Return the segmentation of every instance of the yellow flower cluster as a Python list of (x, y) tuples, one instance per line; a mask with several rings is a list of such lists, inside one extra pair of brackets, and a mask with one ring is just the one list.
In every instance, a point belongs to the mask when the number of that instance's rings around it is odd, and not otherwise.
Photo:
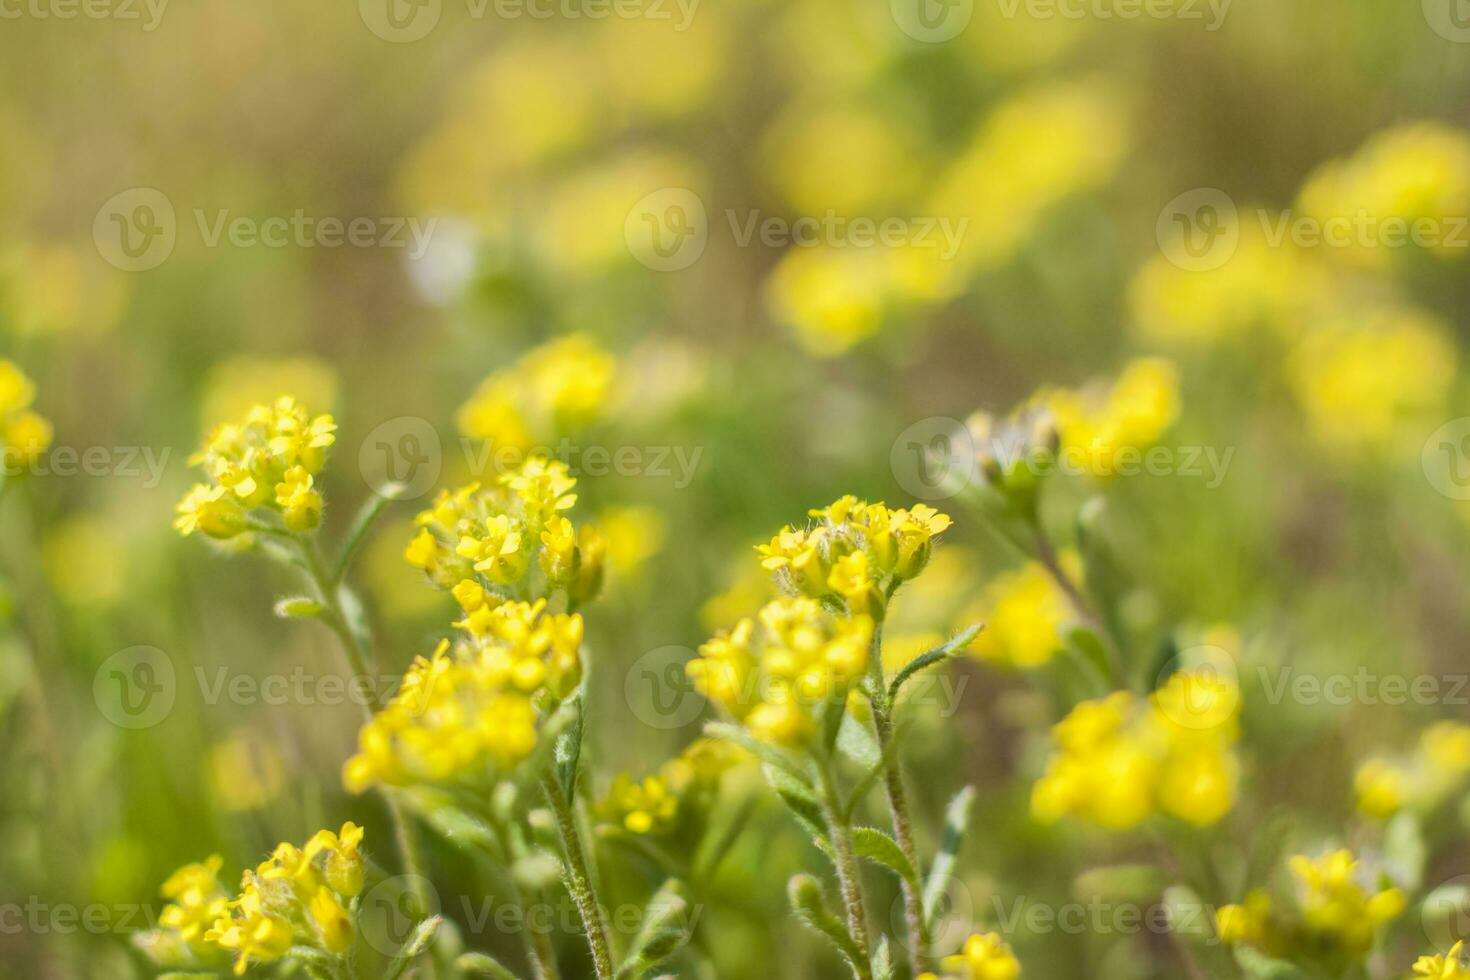
[(1433, 980), (1470, 980), (1470, 966), (1467, 966), (1463, 940), (1454, 944), (1447, 955), (1427, 955), (1419, 957), (1413, 966), (1415, 976), (1429, 978)]
[(1409, 308), (1383, 307), (1347, 314), (1308, 333), (1288, 364), (1288, 378), (1313, 435), (1330, 449), (1347, 453), (1418, 448), (1442, 409), (1455, 373), (1455, 347), (1445, 323), (1431, 314)]
[(1259, 889), (1251, 891), (1242, 904), (1222, 906), (1216, 913), (1216, 929), (1221, 940), (1232, 945), (1247, 945), (1277, 956), (1296, 949), (1330, 947), (1352, 956), (1361, 956), (1371, 948), (1381, 928), (1401, 915), (1406, 905), (1405, 893), (1395, 886), (1364, 884), (1360, 864), (1350, 851), (1343, 849), (1326, 853), (1315, 860), (1301, 854), (1291, 857), (1288, 864), (1295, 886), (1293, 910), (1280, 909), (1269, 894)]
[[(986, 622), (986, 629), (977, 636), (971, 647), (972, 654), (981, 660), (1015, 669), (1032, 669), (1045, 665), (1065, 644), (1063, 630), (1076, 614), (1067, 596), (1048, 572), (1038, 562), (1031, 562), (1018, 570), (999, 576), (987, 585), (980, 602), (968, 620)], [(1075, 582), (1081, 575), (1081, 562), (1075, 551), (1062, 553), (1060, 560), (1063, 569)]]
[(1380, 267), (1390, 262), (1393, 242), (1375, 232), (1390, 218), (1430, 229), (1435, 238), (1423, 240), (1432, 253), (1447, 259), (1460, 253), (1452, 236), (1455, 222), (1470, 214), (1470, 135), (1436, 123), (1420, 122), (1398, 126), (1375, 135), (1349, 158), (1324, 164), (1309, 178), (1300, 195), (1301, 211), (1325, 223), (1334, 219), (1353, 227), (1359, 222), (1371, 222), (1364, 234), (1349, 236), (1352, 247), (1335, 250), (1366, 266)]
[(702, 645), (698, 657), (689, 663), (686, 670), (700, 692), (744, 725), (760, 740), (793, 747), (807, 744), (817, 730), (818, 708), (834, 699), (845, 698), (867, 669), (875, 621), (866, 613), (839, 618), (826, 611), (818, 600), (803, 596), (776, 599), (766, 605), (755, 619), (746, 619)]
[(1116, 692), (1106, 698), (1082, 703), (1053, 728), (1057, 749), (1032, 794), (1032, 812), (1040, 821), (1051, 822), (1069, 814), (1110, 831), (1133, 828), (1158, 812), (1197, 826), (1210, 826), (1224, 817), (1233, 806), (1237, 794), (1238, 764), (1233, 747), (1238, 738), (1239, 690), (1229, 678), (1213, 672), (1183, 671), (1176, 673), (1143, 704), (1131, 692)]
[[(1022, 967), (1011, 948), (997, 933), (970, 935), (958, 953), (944, 958), (940, 965), (944, 972), (944, 980), (1015, 980), (1022, 975)], [(919, 980), (940, 980), (939, 976), (933, 973), (920, 974)]]
[(805, 530), (787, 526), (759, 550), (764, 568), (773, 573), (777, 585), (791, 595), (843, 602), (850, 613), (882, 618), (888, 598), (901, 582), (916, 577), (928, 562), (934, 537), (949, 528), (951, 518), (921, 503), (910, 509), (891, 509), (882, 503), (870, 504), (848, 494), (829, 506), (809, 512), (817, 522)]
[(600, 820), (618, 825), (635, 834), (666, 834), (683, 825), (692, 811), (698, 811), (706, 806), (723, 773), (739, 761), (740, 751), (728, 743), (709, 739), (698, 739), (679, 756), (664, 763), (657, 773), (636, 781), (627, 773), (618, 773), (608, 793), (595, 809)]
[(1155, 444), (1179, 413), (1179, 371), (1171, 361), (1161, 358), (1140, 358), (1129, 363), (1111, 388), (1046, 389), (1036, 395), (1036, 402), (1050, 410), (1060, 435), (1062, 460), (1068, 470), (1080, 470), (1098, 478), (1110, 477), (1131, 465), (1138, 466), (1143, 451)]
[[(218, 856), (179, 869), (162, 885), (162, 893), (171, 900), (160, 916), (161, 935), (144, 944), (145, 951), (169, 950), (174, 939), (186, 944), (195, 962), (208, 963), (227, 954), (235, 959), (234, 973), (243, 975), (252, 964), (279, 961), (294, 946), (303, 946), (336, 957), (344, 957), (353, 945), (356, 933), (350, 906), (364, 884), (364, 863), (359, 848), (363, 838), (363, 829), (349, 822), (338, 832), (320, 830), (301, 848), (281, 842), (268, 860), (243, 875), (240, 894), (230, 900), (217, 879), (222, 862)], [(181, 965), (171, 959), (160, 965)]]
[(533, 602), (483, 603), (458, 624), (469, 636), (452, 650), (444, 640), (429, 658), (417, 658), (406, 673), (400, 691), (359, 733), (358, 752), (344, 764), (343, 783), (350, 792), (359, 793), (379, 784), (405, 786), (463, 780), (474, 782), (514, 768), (537, 746), (540, 721), (576, 688), (582, 677), (581, 648), (584, 626), (581, 615), (548, 613), (544, 599)]
[(0, 460), (3, 464), (3, 476), (19, 475), (41, 455), (50, 445), (53, 433), (51, 424), (43, 417), (30, 409), (35, 396), (35, 385), (14, 362), (0, 358)]
[(270, 405), (255, 405), (240, 422), (220, 425), (211, 432), (203, 449), (189, 460), (202, 468), (209, 482), (196, 484), (178, 505), (175, 526), (185, 536), (198, 532), (217, 539), (229, 539), (246, 532), (248, 512), (258, 509), (278, 516), (284, 528), (294, 532), (313, 531), (321, 522), (322, 498), (313, 481), (325, 463), (326, 451), (335, 440), (336, 425), (330, 415), (312, 415), (291, 396), (282, 396)]
[(490, 442), (494, 447), (521, 452), (565, 434), (576, 432), (595, 420), (606, 404), (617, 372), (617, 361), (586, 334), (575, 334), (553, 340), (527, 353), (514, 364), (489, 375), (457, 413), (457, 425), (464, 435)]
[(1355, 774), (1354, 784), (1359, 810), (1366, 815), (1378, 819), (1387, 819), (1404, 808), (1426, 811), (1435, 808), (1463, 787), (1470, 772), (1470, 725), (1452, 722), (1440, 722), (1432, 725), (1422, 733), (1415, 752), (1408, 757), (1374, 756), (1364, 761)]
[(537, 456), (527, 459), (516, 469), (500, 476), (492, 489), (477, 484), (439, 493), (431, 507), (417, 515), (418, 532), (405, 550), (406, 561), (425, 572), (437, 587), (451, 591), (471, 619), (509, 597), (528, 598), (561, 590), (576, 604), (594, 597), (601, 587), (605, 550), (601, 536), (586, 526), (579, 533), (564, 513), (576, 504), (575, 482), (564, 464)]

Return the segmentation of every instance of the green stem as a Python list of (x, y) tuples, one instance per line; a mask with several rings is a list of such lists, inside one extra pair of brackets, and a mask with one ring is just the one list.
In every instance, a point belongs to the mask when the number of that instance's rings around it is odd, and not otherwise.
[(823, 793), (823, 813), (845, 910), (848, 929), (861, 956), (853, 965), (856, 980), (871, 980), (870, 944), (866, 909), (858, 867), (851, 839), (850, 823), (844, 816), (828, 760), (819, 760), (817, 767), (821, 777)]
[(575, 812), (555, 773), (550, 771), (543, 777), (542, 784), (557, 824), (566, 861), (567, 885), (577, 906), (586, 934), (598, 980), (612, 980), (614, 972), (603, 909), (598, 901), (589, 871)]
[[(341, 585), (333, 584), (328, 574), (321, 552), (314, 539), (296, 538), (318, 600), (325, 609), (322, 618), (337, 636), (349, 669), (363, 684), (370, 676), (369, 655), (348, 622), (341, 600)], [(397, 798), (386, 788), (380, 788), (380, 794), (387, 809), (405, 874), (409, 877), (410, 887), (418, 916), (428, 916), (432, 908), (419, 840), (410, 818)], [(364, 699), (361, 706), (365, 722), (370, 722), (374, 715), (372, 706)], [(426, 960), (430, 980), (436, 976), (435, 957), (431, 954)]]

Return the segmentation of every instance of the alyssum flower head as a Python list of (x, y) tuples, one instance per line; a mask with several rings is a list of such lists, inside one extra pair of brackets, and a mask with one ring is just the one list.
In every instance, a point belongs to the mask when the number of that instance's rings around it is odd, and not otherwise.
[(423, 570), (437, 587), (451, 591), (470, 618), (506, 598), (530, 598), (562, 590), (574, 605), (592, 599), (601, 587), (605, 549), (599, 535), (586, 526), (579, 532), (564, 514), (576, 503), (575, 482), (564, 463), (533, 457), (488, 488), (475, 484), (440, 493), (430, 508), (417, 515), (419, 530), (404, 553), (408, 563)]
[(251, 511), (295, 533), (313, 531), (321, 522), (322, 498), (313, 481), (325, 463), (327, 449), (335, 440), (336, 425), (330, 415), (312, 415), (290, 396), (281, 396), (271, 405), (255, 405), (241, 421), (217, 426), (189, 463), (201, 467), (208, 481), (195, 485), (178, 505), (175, 526), (184, 536), (199, 532), (216, 539), (231, 539), (247, 531)]
[(676, 832), (709, 809), (723, 773), (739, 762), (744, 753), (727, 742), (703, 738), (695, 741), (678, 756), (665, 762), (656, 773), (635, 781), (627, 772), (618, 774), (605, 797), (597, 805), (596, 814), (599, 819), (620, 826), (630, 833), (663, 835)]
[(687, 672), (700, 691), (762, 740), (793, 747), (807, 744), (818, 730), (817, 720), (823, 707), (835, 699), (845, 699), (867, 670), (875, 621), (865, 613), (841, 618), (827, 611), (818, 600), (807, 597), (785, 597), (769, 602), (754, 619), (745, 619), (700, 647), (699, 656), (688, 664)]
[(809, 512), (815, 523), (804, 529), (787, 526), (767, 544), (759, 547), (763, 566), (772, 572), (778, 585), (790, 595), (841, 602), (850, 613), (881, 619), (889, 596), (899, 584), (920, 574), (930, 557), (933, 538), (951, 525), (951, 518), (921, 503), (910, 509), (891, 509), (882, 503), (869, 503), (848, 494), (828, 507)]
[[(956, 954), (944, 958), (941, 963), (944, 980), (1017, 980), (1022, 974), (1021, 965), (1008, 944), (997, 933), (972, 934)], [(919, 980), (941, 980), (935, 973), (920, 974)]]
[(467, 635), (452, 648), (444, 640), (429, 658), (416, 658), (395, 698), (360, 730), (358, 752), (345, 763), (343, 781), (350, 792), (360, 792), (379, 784), (406, 786), (463, 781), (482, 787), (522, 762), (537, 745), (541, 722), (581, 682), (583, 622), (581, 615), (548, 613), (544, 599), (533, 603), (514, 601), (484, 606), (459, 625)]

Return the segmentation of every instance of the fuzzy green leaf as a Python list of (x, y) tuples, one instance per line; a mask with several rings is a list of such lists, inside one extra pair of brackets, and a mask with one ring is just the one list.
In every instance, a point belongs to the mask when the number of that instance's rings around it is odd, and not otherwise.
[(890, 703), (896, 700), (904, 684), (920, 671), (945, 660), (965, 649), (974, 638), (983, 628), (983, 624), (974, 624), (943, 643), (913, 659), (899, 671), (890, 684), (888, 691), (888, 696)]
[(418, 923), (413, 932), (399, 949), (382, 974), (382, 980), (398, 980), (406, 970), (411, 962), (426, 951), (432, 942), (436, 933), (443, 921), (441, 916), (433, 915)]
[(859, 827), (852, 831), (853, 846), (858, 855), (881, 865), (895, 872), (902, 879), (917, 888), (920, 884), (918, 874), (893, 838), (875, 828)]
[(791, 878), (788, 885), (788, 895), (793, 911), (805, 925), (830, 940), (833, 944), (855, 968), (862, 963), (863, 958), (859, 947), (845, 925), (827, 907), (820, 884), (809, 874), (798, 874)]
[(943, 897), (954, 876), (959, 855), (968, 827), (975, 791), (972, 786), (967, 786), (952, 798), (946, 809), (946, 820), (940, 847), (935, 857), (924, 885), (922, 897), (924, 915), (931, 930), (936, 924)]
[(456, 959), (455, 966), (460, 972), (481, 975), (490, 977), (494, 980), (517, 980), (516, 976), (492, 957), (486, 954), (477, 952), (464, 953)]

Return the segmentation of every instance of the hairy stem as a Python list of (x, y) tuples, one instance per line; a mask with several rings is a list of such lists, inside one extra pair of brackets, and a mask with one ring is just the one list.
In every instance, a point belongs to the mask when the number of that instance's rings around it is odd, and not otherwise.
[(850, 823), (844, 816), (828, 761), (820, 760), (817, 767), (821, 774), (823, 793), (823, 813), (845, 910), (848, 928), (860, 954), (859, 960), (853, 964), (856, 980), (871, 980), (871, 959), (866, 907), (856, 859), (851, 839)]
[(551, 772), (543, 776), (542, 785), (557, 824), (566, 863), (567, 885), (578, 908), (587, 938), (598, 980), (612, 980), (614, 972), (603, 909), (597, 898), (587, 863), (575, 812), (555, 773)]

